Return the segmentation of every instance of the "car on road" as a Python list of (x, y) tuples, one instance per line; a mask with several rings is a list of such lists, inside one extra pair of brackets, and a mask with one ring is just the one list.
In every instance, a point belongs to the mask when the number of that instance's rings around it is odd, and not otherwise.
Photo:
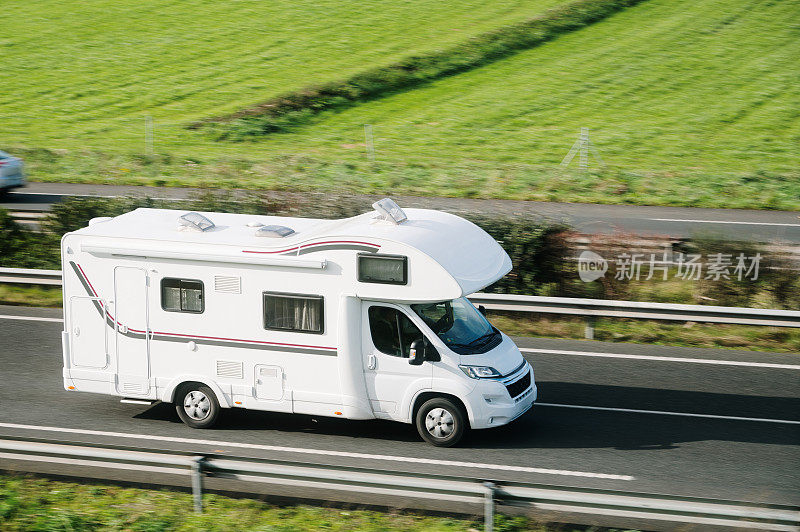
[(11, 155), (4, 151), (0, 151), (0, 195), (11, 189), (23, 186), (25, 185), (24, 166), (22, 159)]

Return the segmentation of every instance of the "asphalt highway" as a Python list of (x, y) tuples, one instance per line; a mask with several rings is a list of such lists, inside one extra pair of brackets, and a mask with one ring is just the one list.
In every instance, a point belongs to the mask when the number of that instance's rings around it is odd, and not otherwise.
[(471, 433), (459, 448), (439, 449), (423, 443), (410, 425), (379, 421), (355, 421), (235, 410), (225, 411), (221, 426), (212, 430), (193, 430), (180, 423), (171, 405), (157, 404), (150, 406), (121, 404), (115, 397), (64, 391), (61, 378), (60, 310), (0, 306), (0, 437), (9, 435), (226, 454), (448, 474), (496, 479), (783, 504), (800, 503), (800, 354), (716, 350), (528, 338), (515, 339), (535, 369), (540, 391), (540, 405), (507, 427)]
[[(713, 234), (746, 240), (792, 244), (800, 244), (800, 212), (780, 211), (641, 206), (559, 203), (524, 201), (452, 198), (412, 197), (394, 197), (401, 206), (440, 209), (458, 214), (477, 213), (529, 216), (543, 216), (553, 220), (566, 222), (580, 232), (588, 234), (606, 234), (615, 233), (686, 238), (701, 234)], [(183, 188), (101, 185), (35, 182), (9, 195), (0, 202), (0, 207), (12, 210), (46, 210), (67, 195), (96, 195), (100, 196), (145, 195), (153, 197), (179, 199), (189, 197), (197, 189)], [(371, 203), (380, 197), (367, 196)], [(276, 197), (290, 194), (273, 192)], [(242, 196), (248, 191), (236, 191)], [(324, 202), (325, 196), (319, 195)]]

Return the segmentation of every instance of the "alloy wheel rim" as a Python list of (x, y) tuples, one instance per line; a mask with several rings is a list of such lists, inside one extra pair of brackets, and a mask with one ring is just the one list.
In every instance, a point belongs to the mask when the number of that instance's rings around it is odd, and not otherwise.
[(211, 408), (211, 404), (209, 399), (204, 393), (195, 390), (188, 393), (185, 397), (183, 406), (186, 413), (190, 418), (199, 421), (203, 420), (209, 416)]
[(455, 426), (454, 418), (450, 412), (443, 408), (435, 408), (428, 412), (425, 420), (426, 430), (434, 437), (440, 439), (448, 437), (449, 435), (453, 433)]

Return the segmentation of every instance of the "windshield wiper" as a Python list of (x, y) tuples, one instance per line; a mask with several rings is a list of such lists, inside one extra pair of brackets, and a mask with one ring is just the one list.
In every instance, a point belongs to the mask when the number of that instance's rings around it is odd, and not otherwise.
[(453, 346), (465, 348), (469, 347), (473, 347), (471, 343), (467, 344), (455, 342), (449, 342), (445, 341), (446, 346)]
[(477, 338), (468, 344), (468, 346), (477, 347), (477, 343), (481, 340), (485, 338), (487, 340), (483, 342), (482, 341), (481, 346), (485, 345), (491, 341), (498, 332), (493, 329), (493, 330)]

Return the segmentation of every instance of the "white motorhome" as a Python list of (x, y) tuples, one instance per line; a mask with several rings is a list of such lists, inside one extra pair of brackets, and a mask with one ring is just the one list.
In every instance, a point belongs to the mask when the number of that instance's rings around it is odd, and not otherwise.
[(468, 428), (481, 429), (505, 425), (531, 408), (537, 395), (533, 371), (514, 343), (491, 325), (465, 297), (502, 278), (512, 268), (508, 255), (485, 231), (461, 217), (432, 210), (401, 209), (388, 198), (374, 204), (376, 211), (345, 219), (329, 220), (141, 208), (113, 218), (100, 218), (62, 238), (64, 285), (63, 377), (66, 390), (116, 395), (126, 402), (146, 404), (155, 401), (174, 403), (181, 419), (192, 428), (212, 427), (222, 409), (239, 408), (360, 419), (380, 418), (415, 424), (422, 438), (436, 446), (454, 445)]

